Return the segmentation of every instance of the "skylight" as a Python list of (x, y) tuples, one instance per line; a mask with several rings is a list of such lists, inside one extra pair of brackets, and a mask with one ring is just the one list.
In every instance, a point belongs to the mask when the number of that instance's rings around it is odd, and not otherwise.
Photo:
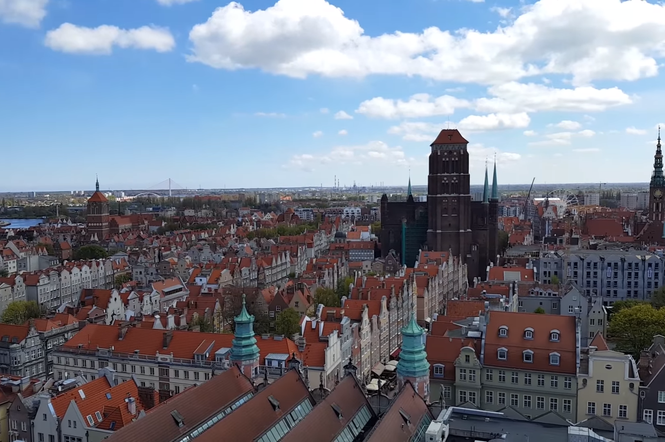
[(176, 410), (172, 410), (174, 411), (171, 411), (171, 414), (178, 427), (182, 427), (185, 425), (183, 416)]
[(268, 398), (269, 401), (275, 411), (279, 410), (279, 401), (276, 399), (271, 395)]
[(113, 397), (111, 395), (110, 392), (107, 392), (106, 395), (106, 399), (109, 400)]
[(85, 393), (84, 394), (83, 390), (78, 390), (78, 392), (81, 398), (84, 399), (86, 398)]
[(342, 413), (341, 409), (336, 403), (332, 403), (331, 406), (335, 413), (339, 419), (342, 419)]

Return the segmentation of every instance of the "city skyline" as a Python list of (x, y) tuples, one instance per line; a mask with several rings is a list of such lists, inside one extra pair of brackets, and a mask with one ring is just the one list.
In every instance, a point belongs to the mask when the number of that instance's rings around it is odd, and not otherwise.
[(0, 4), (0, 116), (3, 123), (0, 145), (18, 167), (6, 168), (0, 192), (92, 189), (96, 172), (104, 189), (145, 189), (170, 177), (188, 189), (332, 187), (335, 175), (345, 185), (406, 185), (409, 175), (415, 187), (426, 183), (429, 146), (440, 129), (457, 127), (470, 142), (471, 184), (482, 184), (485, 161), (497, 154), (499, 185), (539, 183), (644, 183), (651, 176), (657, 126), (665, 121), (664, 93), (659, 81), (659, 66), (665, 54), (660, 46), (665, 37), (665, 6), (642, 1), (596, 0), (484, 1), (472, 0), (365, 2), (310, 0), (219, 2), (207, 0), (119, 0), (112, 3), (46, 0), (18, 0)]

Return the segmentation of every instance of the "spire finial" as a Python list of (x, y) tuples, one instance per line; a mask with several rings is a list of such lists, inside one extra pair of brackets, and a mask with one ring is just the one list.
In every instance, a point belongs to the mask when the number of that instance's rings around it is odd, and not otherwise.
[(246, 294), (243, 293), (242, 296), (242, 306), (245, 307), (246, 305)]
[(407, 193), (407, 197), (412, 196), (412, 188), (410, 174), (410, 166), (409, 169), (409, 175), (408, 184)]
[(96, 173), (96, 190), (98, 193), (99, 189), (99, 185), (98, 176)]
[(486, 156), (485, 165), (485, 175), (483, 193), (483, 203), (489, 203), (490, 193), (488, 175), (488, 169), (487, 158)]
[(494, 157), (493, 178), (491, 192), (491, 199), (494, 200), (499, 201), (498, 192), (497, 168), (497, 154), (495, 150)]

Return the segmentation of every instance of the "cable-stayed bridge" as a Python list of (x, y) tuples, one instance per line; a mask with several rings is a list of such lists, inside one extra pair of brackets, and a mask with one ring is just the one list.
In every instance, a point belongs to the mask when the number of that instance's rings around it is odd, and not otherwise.
[(152, 186), (138, 194), (134, 197), (162, 197), (164, 192), (168, 192), (168, 196), (171, 197), (174, 190), (178, 191), (178, 190), (182, 191), (187, 189), (174, 181), (173, 179), (169, 178)]

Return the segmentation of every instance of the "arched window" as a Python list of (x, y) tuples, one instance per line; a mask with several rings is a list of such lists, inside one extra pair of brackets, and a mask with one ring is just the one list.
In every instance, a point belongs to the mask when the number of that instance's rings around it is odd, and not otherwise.
[(507, 356), (508, 350), (505, 348), (499, 348), (498, 351), (497, 356), (499, 360), (507, 360)]
[(534, 329), (530, 327), (529, 327), (524, 330), (524, 339), (533, 339)]
[(559, 330), (558, 330), (554, 329), (556, 330), (551, 330), (550, 335), (550, 341), (553, 342), (559, 342), (560, 338), (560, 334)]
[(529, 350), (524, 350), (523, 353), (523, 362), (529, 363), (533, 363), (533, 351)]
[(550, 365), (552, 365), (556, 366), (560, 365), (560, 354), (555, 352), (554, 353), (550, 353), (549, 357), (550, 359)]
[(499, 336), (502, 337), (507, 337), (508, 335), (508, 327), (504, 325), (503, 325), (499, 327)]

